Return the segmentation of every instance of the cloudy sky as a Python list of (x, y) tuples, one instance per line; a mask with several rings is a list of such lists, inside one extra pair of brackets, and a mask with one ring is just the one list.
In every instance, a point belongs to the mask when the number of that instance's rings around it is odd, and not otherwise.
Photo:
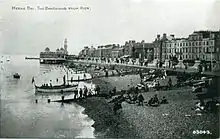
[[(85, 46), (95, 46), (103, 44), (110, 44), (114, 43), (119, 44), (123, 44), (127, 40), (133, 39), (137, 41), (145, 40), (147, 42), (152, 42), (157, 34), (167, 33), (168, 34), (174, 34), (178, 37), (186, 37), (195, 30), (219, 30), (220, 26), (220, 0), (0, 0), (0, 53), (21, 54), (37, 54), (46, 47), (50, 47), (52, 51), (55, 50), (63, 45), (63, 41), (66, 37), (68, 40), (68, 48), (70, 53), (76, 54)], [(37, 11), (37, 6), (46, 7), (75, 7), (86, 6), (90, 8), (89, 10), (38, 10)], [(23, 7), (29, 6), (35, 8), (35, 10), (12, 10), (12, 6)]]

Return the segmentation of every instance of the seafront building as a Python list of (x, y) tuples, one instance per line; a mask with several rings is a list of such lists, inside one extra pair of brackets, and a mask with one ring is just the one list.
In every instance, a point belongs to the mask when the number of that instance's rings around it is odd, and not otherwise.
[(159, 43), (159, 44), (156, 49), (159, 51), (155, 51), (155, 59), (157, 58), (163, 62), (167, 59), (169, 59), (174, 56), (178, 58), (178, 59), (189, 60), (195, 60), (197, 59), (205, 61), (219, 61), (220, 59), (219, 55), (220, 41), (220, 31), (195, 31), (186, 38), (175, 38), (174, 35), (167, 36), (165, 33), (161, 38), (159, 34), (157, 37), (155, 43)]
[(219, 64), (220, 58), (220, 30), (218, 31), (195, 31), (189, 35), (185, 38), (176, 38), (174, 34), (168, 35), (165, 33), (162, 35), (158, 35), (152, 43), (145, 43), (144, 41), (138, 42), (134, 40), (130, 40), (125, 42), (125, 44), (121, 46), (118, 44), (103, 45), (96, 48), (92, 47), (90, 49), (87, 45), (79, 54), (79, 57), (83, 57), (85, 58), (89, 57), (98, 58), (113, 58), (111, 59), (127, 57), (134, 59), (139, 59), (139, 62), (145, 62), (143, 61), (151, 62), (156, 60), (160, 63), (165, 63), (165, 61), (171, 61), (174, 59), (181, 60), (185, 63), (194, 64), (196, 60), (199, 60), (207, 69), (207, 65), (211, 70), (215, 64)]
[(157, 35), (157, 37), (153, 43), (155, 44), (154, 53), (154, 59), (158, 59), (159, 61), (163, 63), (167, 60), (171, 61), (174, 57), (179, 60), (183, 60), (186, 63), (194, 63), (196, 59), (197, 60), (200, 60), (203, 65), (205, 69), (209, 67), (211, 69), (215, 66), (213, 65), (219, 64), (220, 58), (220, 50), (219, 52), (220, 46), (220, 31), (195, 31), (186, 38), (177, 38), (173, 35), (168, 36), (164, 33), (162, 37), (159, 36), (161, 35)]
[(130, 41), (126, 41), (124, 45), (120, 46), (119, 44), (115, 44), (103, 45), (99, 46), (96, 48), (93, 47), (89, 48), (88, 46), (84, 47), (84, 49), (80, 51), (79, 56), (80, 57), (87, 58), (85, 57), (102, 58), (110, 58), (115, 59), (113, 58), (129, 57), (135, 59), (141, 58), (142, 59), (147, 59), (152, 62), (153, 58), (154, 47), (153, 43), (145, 43), (144, 41), (140, 42), (137, 42), (133, 40), (128, 40)]

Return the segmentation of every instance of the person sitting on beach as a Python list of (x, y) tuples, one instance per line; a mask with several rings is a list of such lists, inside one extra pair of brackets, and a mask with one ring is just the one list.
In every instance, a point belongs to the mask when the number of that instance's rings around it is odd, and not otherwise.
[(157, 95), (158, 94), (154, 95), (153, 102), (159, 104), (159, 100), (157, 96)]
[(135, 94), (139, 94), (138, 93), (139, 90), (137, 86), (135, 89)]
[(116, 87), (114, 87), (112, 91), (114, 95), (115, 93), (116, 95)]
[(132, 96), (131, 98), (130, 93), (127, 93), (126, 97), (124, 98), (126, 99), (128, 103), (132, 103)]
[(113, 109), (115, 115), (116, 113), (117, 115), (117, 111), (122, 108), (121, 103), (119, 102), (115, 102)]
[(150, 98), (149, 102), (148, 100), (148, 104), (150, 107), (153, 101), (153, 98)]
[(159, 100), (157, 96), (158, 95), (154, 95), (154, 97), (150, 99), (149, 103), (148, 101), (149, 106), (158, 105), (160, 104)]
[(147, 93), (149, 90), (149, 88), (147, 84), (145, 84), (145, 87), (144, 89)]
[(92, 91), (93, 90), (89, 89), (88, 94), (88, 96), (92, 96), (93, 94), (92, 95)]
[(135, 94), (134, 93), (132, 101), (136, 103), (136, 102), (138, 99), (138, 94), (139, 93)]
[(95, 89), (96, 94), (99, 94), (100, 92), (100, 88), (98, 84)]
[(216, 107), (219, 105), (219, 101), (213, 98), (212, 99), (212, 100), (207, 102), (205, 109), (208, 111), (212, 112), (216, 112), (218, 108)]
[(109, 94), (109, 96), (112, 97), (113, 95), (113, 93), (110, 89)]
[(201, 103), (200, 102), (196, 102), (195, 112), (196, 111), (200, 111), (198, 112), (203, 111), (204, 111), (204, 109), (205, 107), (201, 105)]
[(164, 95), (163, 97), (160, 104), (168, 104), (168, 102), (166, 98), (165, 97)]

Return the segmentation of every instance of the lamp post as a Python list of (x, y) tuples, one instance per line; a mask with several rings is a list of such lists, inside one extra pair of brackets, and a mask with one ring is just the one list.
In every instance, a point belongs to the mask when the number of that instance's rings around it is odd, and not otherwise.
[[(213, 46), (211, 44), (211, 70), (212, 72), (213, 64), (212, 58), (213, 60), (212, 56)], [(208, 40), (212, 40), (211, 35), (211, 30), (210, 32), (210, 39)]]

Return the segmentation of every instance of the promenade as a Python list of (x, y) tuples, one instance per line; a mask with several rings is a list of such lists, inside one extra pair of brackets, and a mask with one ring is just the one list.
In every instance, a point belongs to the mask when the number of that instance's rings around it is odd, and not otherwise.
[[(68, 62), (78, 63), (85, 64), (90, 64), (106, 66), (111, 66), (128, 67), (132, 68), (147, 69), (161, 69), (169, 71), (180, 72), (192, 73), (196, 73), (199, 71), (195, 69), (176, 68), (160, 67), (156, 66), (156, 64), (154, 65), (152, 64), (148, 66), (141, 66), (140, 63), (128, 63), (130, 62), (124, 63), (118, 63), (110, 61), (110, 62), (101, 61), (87, 60), (68, 60)], [(218, 71), (219, 72), (214, 72), (208, 71), (210, 72), (200, 72), (204, 75), (215, 76), (220, 76), (220, 72)]]

